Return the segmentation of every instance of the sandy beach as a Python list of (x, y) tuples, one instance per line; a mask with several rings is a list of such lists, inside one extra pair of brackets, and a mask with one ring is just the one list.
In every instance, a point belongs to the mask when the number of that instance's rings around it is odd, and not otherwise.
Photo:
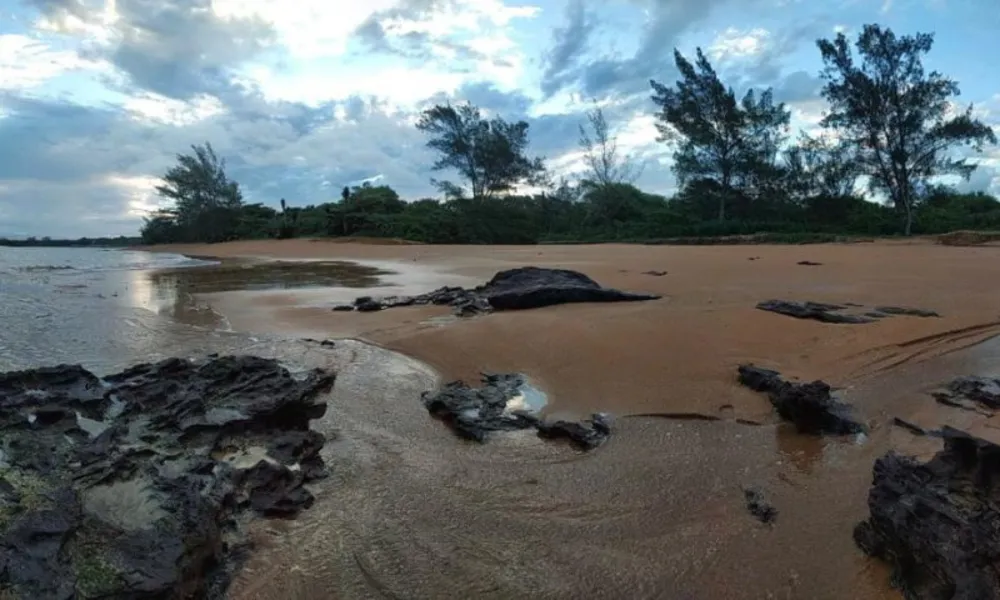
[[(643, 246), (621, 245), (472, 247), (364, 244), (290, 240), (158, 247), (153, 250), (222, 258), (315, 259), (354, 261), (391, 271), (385, 289), (213, 292), (200, 298), (225, 316), (234, 330), (305, 337), (359, 338), (431, 366), (441, 378), (475, 380), (479, 371), (524, 371), (550, 395), (550, 412), (575, 414), (606, 410), (619, 418), (610, 444), (588, 455), (517, 436), (478, 447), (454, 439), (421, 411), (418, 393), (439, 378), (386, 374), (376, 393), (348, 377), (335, 394), (332, 428), (341, 436), (330, 461), (346, 460), (350, 489), (321, 494), (316, 509), (274, 535), (277, 550), (257, 554), (232, 590), (237, 598), (315, 597), (321, 588), (330, 597), (512, 597), (579, 598), (583, 594), (643, 598), (895, 598), (885, 567), (863, 556), (850, 539), (853, 525), (865, 516), (872, 461), (891, 447), (924, 455), (937, 447), (888, 425), (894, 415), (927, 425), (955, 424), (996, 441), (992, 419), (935, 405), (926, 393), (959, 374), (995, 374), (998, 343), (982, 343), (1000, 332), (1000, 308), (996, 303), (1000, 247), (950, 248), (926, 242), (791, 246)], [(659, 301), (605, 305), (570, 305), (456, 320), (442, 307), (402, 307), (369, 314), (331, 312), (333, 306), (364, 294), (421, 293), (442, 285), (477, 285), (502, 269), (528, 265), (578, 269), (606, 286), (663, 295)], [(827, 380), (873, 427), (868, 438), (830, 441), (799, 435), (778, 422), (766, 398), (736, 384), (736, 366), (748, 362), (777, 369), (789, 377)], [(756, 310), (755, 303), (772, 298), (915, 307), (937, 311), (941, 317), (896, 316), (865, 325), (824, 324)], [(761, 525), (745, 512), (740, 485), (762, 486), (781, 512), (774, 526)], [(642, 417), (654, 413), (693, 413), (722, 418), (713, 422)]]

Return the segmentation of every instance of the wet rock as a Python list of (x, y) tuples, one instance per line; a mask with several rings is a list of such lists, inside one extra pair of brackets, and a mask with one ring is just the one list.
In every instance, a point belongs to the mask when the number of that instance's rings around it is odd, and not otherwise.
[(771, 403), (782, 418), (795, 424), (798, 430), (803, 433), (845, 435), (864, 432), (868, 429), (852, 416), (852, 410), (850, 406), (835, 399), (831, 394), (831, 387), (824, 382), (798, 383), (785, 381), (777, 371), (762, 368), (751, 365), (741, 365), (739, 369), (739, 382), (755, 391), (767, 393)]
[(797, 265), (808, 266), (820, 266), (824, 263), (810, 261), (808, 260), (804, 260), (797, 262)]
[(522, 267), (499, 272), (486, 284), (472, 289), (457, 287), (443, 287), (423, 295), (408, 297), (393, 297), (378, 299), (366, 296), (355, 299), (354, 306), (358, 311), (374, 311), (392, 307), (414, 305), (450, 305), (458, 316), (470, 316), (488, 313), (494, 310), (521, 310), (573, 302), (605, 302), (638, 301), (660, 299), (658, 295), (627, 292), (609, 288), (605, 288), (584, 274), (571, 270), (530, 267)]
[(959, 408), (974, 410), (981, 408), (992, 410), (1000, 409), (1000, 379), (975, 376), (969, 376), (956, 379), (949, 383), (946, 390), (937, 392), (933, 396), (940, 403)]
[(875, 461), (873, 472), (873, 481), (868, 498), (869, 518), (857, 525), (854, 531), (854, 541), (866, 554), (887, 561), (893, 569), (892, 583), (902, 590), (904, 597), (922, 600), (952, 599), (985, 600), (1000, 598), (1000, 578), (995, 566), (1000, 555), (1000, 490), (996, 486), (1000, 465), (1000, 446), (946, 426), (942, 431), (945, 446), (927, 464), (891, 451)]
[(545, 421), (534, 412), (527, 410), (509, 410), (508, 403), (520, 394), (526, 382), (521, 374), (484, 374), (481, 387), (473, 388), (460, 381), (447, 383), (438, 391), (424, 393), (423, 404), (432, 415), (445, 421), (458, 436), (482, 443), (494, 432), (533, 429), (543, 438), (565, 438), (583, 450), (595, 449), (611, 435), (610, 418), (603, 414), (595, 414), (589, 419), (581, 421)]
[(940, 314), (934, 311), (916, 308), (892, 306), (876, 306), (874, 310), (885, 315), (902, 315), (924, 317), (940, 317)]
[(873, 322), (872, 318), (858, 315), (844, 314), (836, 311), (844, 310), (847, 306), (814, 302), (801, 302), (773, 299), (758, 303), (755, 308), (802, 319), (811, 319), (826, 323), (849, 324), (861, 324)]
[(332, 308), (333, 311), (338, 312), (350, 312), (355, 310), (355, 305), (337, 305)]
[(776, 519), (778, 512), (776, 508), (767, 501), (763, 492), (759, 489), (755, 487), (745, 487), (743, 489), (746, 506), (748, 511), (762, 523), (771, 523)]
[(0, 588), (20, 598), (221, 598), (243, 555), (243, 522), (254, 515), (289, 517), (309, 507), (314, 499), (302, 484), (326, 474), (319, 452), (325, 441), (322, 435), (309, 429), (309, 422), (326, 413), (320, 395), (333, 387), (334, 375), (316, 370), (296, 376), (272, 360), (248, 356), (218, 356), (196, 361), (173, 359), (135, 366), (102, 379), (80, 367), (67, 365), (0, 374)]
[(648, 271), (645, 271), (641, 274), (653, 276), (660, 277), (667, 275), (668, 273), (667, 271), (663, 271), (652, 270)]

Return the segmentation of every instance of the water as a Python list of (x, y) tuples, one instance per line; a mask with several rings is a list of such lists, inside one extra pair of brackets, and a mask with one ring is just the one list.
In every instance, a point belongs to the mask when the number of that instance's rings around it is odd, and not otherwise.
[(212, 261), (171, 254), (111, 249), (75, 248), (0, 248), (0, 371), (64, 363), (78, 363), (102, 373), (112, 366), (162, 358), (200, 349), (229, 328), (224, 317), (196, 299), (199, 293), (238, 290), (321, 286), (370, 287), (379, 283), (383, 270), (334, 261), (286, 262)]

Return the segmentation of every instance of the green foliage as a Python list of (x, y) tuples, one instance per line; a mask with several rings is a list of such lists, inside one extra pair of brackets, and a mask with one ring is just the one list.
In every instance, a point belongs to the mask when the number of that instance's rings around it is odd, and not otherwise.
[(837, 131), (845, 142), (857, 151), (855, 159), (863, 173), (869, 176), (874, 188), (885, 193), (892, 204), (904, 217), (904, 235), (910, 233), (919, 192), (933, 176), (955, 174), (968, 178), (977, 165), (948, 152), (958, 146), (967, 146), (979, 152), (985, 143), (997, 143), (992, 128), (972, 117), (972, 107), (957, 115), (951, 116), (951, 99), (960, 93), (956, 82), (935, 71), (926, 73), (921, 58), (932, 49), (933, 35), (924, 33), (898, 37), (889, 29), (867, 24), (855, 43), (860, 60), (856, 61), (846, 37), (841, 32), (834, 40), (819, 40), (818, 44), (825, 67), (821, 75), (827, 81), (822, 91), (831, 108), (822, 124)]
[[(525, 121), (510, 123), (499, 117), (485, 119), (477, 107), (467, 103), (457, 107), (448, 104), (433, 106), (422, 113), (416, 128), (432, 136), (427, 146), (441, 154), (433, 166), (433, 170), (454, 169), (470, 184), (472, 199), (489, 199), (497, 194), (511, 191), (519, 185), (540, 183), (544, 180), (545, 168), (541, 158), (527, 157), (528, 125)], [(449, 181), (434, 181), (447, 197), (462, 197), (464, 192), (462, 187)]]

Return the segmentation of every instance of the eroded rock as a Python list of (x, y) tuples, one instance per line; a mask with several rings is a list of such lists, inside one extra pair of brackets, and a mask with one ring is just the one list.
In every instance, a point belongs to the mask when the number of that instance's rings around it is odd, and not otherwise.
[(909, 600), (995, 600), (1000, 598), (1000, 580), (996, 566), (1000, 557), (1000, 490), (996, 485), (1000, 469), (1000, 446), (946, 426), (942, 431), (945, 446), (927, 464), (891, 451), (876, 461), (873, 470), (873, 480), (868, 499), (869, 517), (854, 529), (854, 540), (865, 553), (888, 562), (893, 569), (892, 580)]
[(196, 361), (173, 359), (138, 365), (102, 379), (80, 367), (68, 365), (0, 374), (0, 588), (20, 598), (222, 598), (231, 572), (238, 565), (244, 543), (240, 524), (250, 515), (290, 517), (311, 505), (313, 498), (303, 484), (326, 474), (319, 452), (325, 440), (308, 425), (327, 410), (320, 394), (331, 389), (335, 376), (318, 370), (295, 376), (272, 360), (248, 356), (225, 356)]
[(424, 405), (431, 414), (443, 420), (461, 437), (481, 443), (486, 441), (492, 432), (535, 429), (540, 437), (567, 439), (581, 449), (588, 450), (595, 448), (607, 440), (611, 433), (610, 416), (597, 412), (588, 419), (579, 421), (556, 420), (546, 421), (531, 410), (508, 408), (509, 402), (520, 395), (526, 382), (524, 376), (514, 373), (502, 374), (484, 374), (481, 387), (473, 388), (460, 381), (447, 383), (438, 391), (425, 393), (423, 397)]
[(354, 308), (359, 311), (375, 311), (393, 307), (416, 305), (450, 305), (458, 316), (472, 316), (498, 310), (522, 310), (566, 303), (638, 301), (660, 299), (659, 295), (627, 292), (609, 288), (605, 288), (584, 274), (572, 270), (532, 267), (528, 266), (499, 272), (487, 284), (471, 289), (456, 287), (443, 287), (423, 295), (402, 297), (398, 296), (383, 298), (362, 297), (355, 300)]
[(801, 319), (811, 319), (826, 323), (849, 324), (859, 324), (870, 323), (875, 320), (866, 316), (850, 314), (845, 314), (838, 312), (847, 308), (847, 306), (807, 301), (801, 302), (773, 299), (757, 303), (756, 308), (758, 309), (785, 315)]
[(739, 382), (755, 391), (767, 393), (771, 403), (782, 418), (795, 424), (798, 430), (804, 433), (844, 435), (865, 432), (867, 428), (852, 416), (852, 407), (835, 399), (831, 394), (831, 387), (823, 381), (800, 383), (785, 381), (777, 371), (762, 368), (751, 365), (740, 365), (739, 370)]
[(946, 390), (934, 393), (935, 399), (939, 402), (950, 406), (972, 410), (983, 408), (994, 410), (1000, 408), (1000, 379), (975, 376), (957, 378), (948, 384)]
[(940, 317), (940, 314), (935, 311), (909, 307), (889, 306), (876, 306), (874, 310), (885, 315), (900, 315), (924, 317)]

